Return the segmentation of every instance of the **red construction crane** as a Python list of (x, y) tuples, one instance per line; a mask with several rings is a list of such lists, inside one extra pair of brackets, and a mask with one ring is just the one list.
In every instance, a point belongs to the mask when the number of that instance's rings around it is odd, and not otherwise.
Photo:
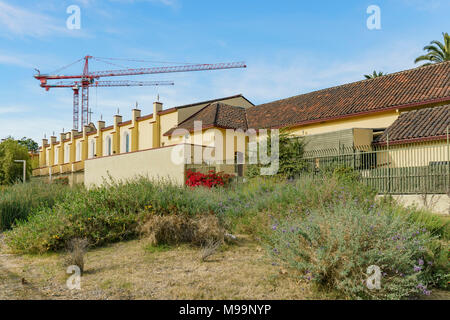
[[(89, 87), (126, 86), (163, 85), (173, 85), (173, 82), (152, 82), (152, 85), (147, 82), (139, 82), (124, 81), (120, 82), (106, 81), (95, 81), (103, 77), (155, 74), (198, 71), (219, 70), (223, 69), (246, 68), (245, 63), (241, 62), (210, 64), (192, 64), (176, 66), (172, 66), (145, 68), (130, 68), (115, 70), (89, 72), (89, 60), (93, 59), (115, 65), (113, 63), (104, 61), (103, 58), (99, 58), (88, 55), (59, 70), (64, 69), (78, 62), (84, 60), (84, 69), (82, 74), (76, 75), (57, 75), (41, 74), (38, 70), (38, 74), (35, 77), (47, 91), (51, 88), (65, 88), (70, 87), (74, 90), (73, 119), (73, 128), (78, 130), (79, 100), (79, 91), (81, 88), (81, 126), (88, 124), (89, 118)], [(48, 80), (62, 80), (64, 79), (81, 79), (71, 83), (61, 82), (49, 85)], [(120, 60), (116, 59), (104, 58), (110, 60)]]

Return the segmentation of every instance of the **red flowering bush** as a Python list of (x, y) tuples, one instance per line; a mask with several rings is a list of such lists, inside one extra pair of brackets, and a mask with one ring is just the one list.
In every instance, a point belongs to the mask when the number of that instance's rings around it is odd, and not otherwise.
[(234, 175), (227, 174), (220, 172), (217, 173), (213, 170), (209, 171), (207, 175), (200, 172), (196, 172), (188, 170), (186, 174), (187, 178), (186, 185), (192, 187), (204, 186), (209, 188), (228, 185), (231, 181)]

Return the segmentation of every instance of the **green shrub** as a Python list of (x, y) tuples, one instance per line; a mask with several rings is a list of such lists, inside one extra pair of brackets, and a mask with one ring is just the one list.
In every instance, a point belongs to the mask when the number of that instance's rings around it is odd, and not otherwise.
[(322, 180), (315, 180), (307, 177), (290, 182), (278, 177), (267, 178), (257, 177), (235, 190), (221, 193), (217, 192), (213, 195), (221, 194), (217, 199), (219, 206), (217, 213), (223, 218), (229, 229), (236, 229), (241, 232), (248, 232), (261, 236), (265, 229), (268, 214), (275, 218), (281, 218), (296, 212), (304, 213), (313, 209), (331, 205), (337, 202), (344, 202), (356, 199), (367, 208), (373, 203), (375, 196), (374, 191), (359, 183), (345, 183), (333, 177)]
[(351, 167), (345, 166), (337, 166), (331, 171), (331, 175), (341, 182), (349, 183), (353, 183), (359, 181), (360, 177), (360, 172), (359, 172), (355, 170)]
[(0, 193), (0, 231), (10, 229), (13, 224), (18, 220), (24, 220), (34, 211), (40, 208), (51, 207), (58, 201), (63, 200), (71, 189), (67, 187), (49, 184), (41, 182), (31, 182), (24, 184), (20, 183), (12, 186), (3, 187)]
[[(427, 229), (419, 229), (417, 224), (408, 222), (404, 216), (382, 213), (378, 207), (374, 206), (367, 208), (356, 201), (352, 201), (314, 210), (304, 218), (295, 216), (274, 224), (269, 240), (272, 255), (276, 260), (297, 270), (302, 278), (312, 281), (321, 289), (336, 291), (345, 298), (358, 299), (399, 299), (422, 293), (429, 294), (428, 288), (433, 282), (433, 265), (435, 257), (430, 249), (436, 240)], [(380, 290), (369, 290), (366, 285), (367, 268), (372, 265), (380, 267), (383, 273)]]
[[(290, 178), (300, 175), (306, 169), (306, 163), (302, 160), (304, 152), (305, 143), (303, 138), (291, 134), (286, 130), (283, 129), (279, 131), (278, 139), (278, 150), (272, 150), (272, 134), (270, 130), (268, 130), (266, 144), (267, 142), (267, 155), (271, 160), (278, 158), (279, 167), (276, 174), (283, 177)], [(262, 167), (266, 167), (267, 166), (260, 163), (258, 164), (252, 164), (247, 166), (247, 177), (252, 178), (260, 176)], [(259, 149), (255, 152), (260, 160), (261, 156), (258, 152), (263, 152)]]
[(448, 217), (438, 215), (426, 210), (411, 206), (412, 207), (405, 207), (399, 204), (391, 197), (387, 196), (388, 197), (382, 197), (378, 202), (380, 206), (382, 206), (384, 211), (396, 215), (401, 215), (405, 217), (409, 222), (416, 223), (426, 228), (434, 235), (438, 236), (444, 240), (450, 240), (450, 221)]
[(51, 208), (43, 208), (30, 215), (26, 221), (20, 221), (14, 229), (6, 233), (6, 242), (14, 252), (23, 253), (40, 253), (61, 250), (71, 238), (86, 238), (92, 246), (134, 238), (138, 236), (138, 223), (149, 207), (159, 215), (174, 215), (193, 216), (215, 212), (215, 204), (205, 196), (204, 191), (194, 192), (186, 188), (163, 182), (156, 183), (143, 178), (135, 181), (119, 183), (112, 182), (108, 185), (87, 190), (83, 188), (74, 189), (66, 200), (57, 203)]

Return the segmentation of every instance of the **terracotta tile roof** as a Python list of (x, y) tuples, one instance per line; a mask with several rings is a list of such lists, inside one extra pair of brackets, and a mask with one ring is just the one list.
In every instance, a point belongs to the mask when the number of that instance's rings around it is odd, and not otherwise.
[(275, 128), (293, 126), (342, 118), (393, 109), (406, 107), (413, 104), (423, 105), (435, 101), (450, 101), (450, 61), (413, 69), (391, 74), (373, 79), (356, 82), (313, 92), (273, 102), (251, 107), (247, 111), (248, 124), (249, 128)]
[(383, 144), (387, 142), (387, 138), (389, 134), (389, 142), (394, 143), (423, 140), (432, 140), (445, 139), (446, 137), (447, 126), (450, 126), (450, 104), (432, 108), (421, 109), (408, 112), (401, 114), (399, 118), (378, 137), (376, 138), (375, 143), (378, 144)]
[(165, 136), (169, 136), (177, 129), (184, 129), (190, 132), (194, 131), (194, 121), (202, 121), (202, 128), (205, 129), (215, 127), (229, 129), (240, 129), (247, 130), (247, 125), (245, 108), (241, 107), (232, 106), (219, 102), (215, 103), (212, 103), (206, 106), (190, 117), (182, 122), (176, 127), (171, 129), (164, 134)]

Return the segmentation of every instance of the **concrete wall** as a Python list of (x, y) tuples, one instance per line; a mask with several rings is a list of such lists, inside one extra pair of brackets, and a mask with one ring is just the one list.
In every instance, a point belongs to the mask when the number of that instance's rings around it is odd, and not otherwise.
[[(450, 196), (443, 194), (430, 194), (426, 195), (391, 195), (396, 200), (402, 205), (406, 207), (411, 206), (427, 209), (437, 214), (449, 216), (450, 214)], [(377, 197), (383, 197), (382, 195)]]
[(85, 162), (85, 186), (90, 187), (103, 184), (105, 178), (107, 181), (109, 176), (118, 180), (126, 180), (135, 178), (141, 176), (146, 176), (152, 179), (169, 179), (175, 183), (180, 184), (184, 184), (185, 174), (185, 167), (184, 163), (175, 163), (171, 161), (172, 157), (172, 153), (177, 146), (164, 147), (134, 152), (87, 160)]

